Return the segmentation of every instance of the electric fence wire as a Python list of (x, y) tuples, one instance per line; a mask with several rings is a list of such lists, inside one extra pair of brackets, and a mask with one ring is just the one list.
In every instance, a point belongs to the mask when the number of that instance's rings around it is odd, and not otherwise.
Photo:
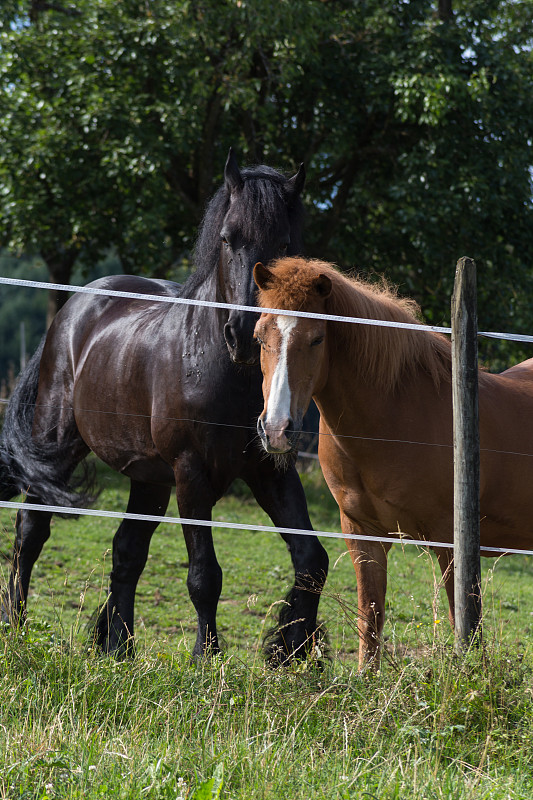
[[(84, 515), (169, 523), (252, 531), (258, 531), (320, 536), (325, 538), (348, 539), (373, 542), (411, 544), (424, 547), (453, 549), (453, 543), (447, 543), (413, 539), (400, 532), (389, 536), (374, 536), (358, 534), (345, 534), (337, 532), (295, 529), (226, 522), (221, 520), (214, 521), (150, 515), (141, 515), (95, 509), (72, 508), (39, 504), (0, 501), (0, 508), (17, 510), (21, 509), (73, 515)], [(225, 309), (257, 313), (259, 308), (219, 302), (103, 289), (89, 286), (77, 286), (10, 278), (0, 276), (0, 284), (113, 297)], [(451, 328), (414, 323), (403, 323), (381, 320), (268, 308), (261, 308), (260, 312), (339, 322), (343, 322), (447, 334), (451, 334)], [(478, 331), (480, 336), (533, 344), (533, 336), (524, 334)], [(396, 440), (343, 435), (347, 438), (363, 439), (370, 441), (422, 446), (453, 447), (453, 445), (394, 439)], [(504, 548), (481, 547), (482, 553), (533, 555), (533, 550), (523, 550)], [(482, 452), (527, 457), (533, 457), (530, 453), (482, 449)], [(86, 413), (107, 413), (120, 415), (120, 411), (94, 412), (85, 408)], [(316, 458), (315, 454), (298, 453), (299, 456)], [(203, 422), (207, 424), (224, 424)], [(9, 401), (0, 400), (3, 404)]]

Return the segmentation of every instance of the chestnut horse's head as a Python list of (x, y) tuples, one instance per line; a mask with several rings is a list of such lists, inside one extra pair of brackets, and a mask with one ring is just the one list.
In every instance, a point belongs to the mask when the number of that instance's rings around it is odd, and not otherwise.
[[(314, 392), (324, 383), (327, 370), (326, 353), (326, 324), (325, 320), (263, 312), (256, 325), (254, 335), (261, 347), (261, 366), (263, 374), (264, 409), (258, 420), (257, 429), (265, 449), (270, 453), (286, 453), (297, 449), (303, 418)], [(262, 307), (302, 311), (314, 313), (325, 313), (325, 303), (331, 291), (331, 279), (325, 274), (305, 275), (305, 260), (294, 258), (281, 259), (268, 268), (259, 262), (254, 269), (254, 276), (259, 289), (259, 302)]]

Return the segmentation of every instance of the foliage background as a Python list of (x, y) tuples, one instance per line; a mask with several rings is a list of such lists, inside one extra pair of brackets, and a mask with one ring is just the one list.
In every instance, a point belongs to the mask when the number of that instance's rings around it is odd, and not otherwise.
[[(220, 181), (228, 148), (234, 146), (242, 163), (265, 162), (292, 173), (302, 160), (307, 165), (307, 253), (371, 273), (383, 273), (420, 301), (427, 319), (436, 324), (447, 321), (456, 259), (465, 254), (477, 259), (480, 329), (529, 331), (533, 320), (532, 279), (533, 234), (531, 188), (533, 98), (532, 63), (533, 4), (527, 0), (430, 1), (426, 0), (297, 0), (266, 3), (262, 0), (150, 0), (80, 0), (75, 4), (9, 0), (0, 10), (0, 246), (15, 254), (38, 255), (53, 281), (69, 283), (75, 267), (87, 271), (111, 251), (124, 271), (171, 277), (178, 265), (190, 266), (190, 253), (206, 202)], [(483, 355), (494, 368), (525, 353), (493, 342), (483, 345)], [(64, 298), (51, 296), (48, 311), (49, 320)]]

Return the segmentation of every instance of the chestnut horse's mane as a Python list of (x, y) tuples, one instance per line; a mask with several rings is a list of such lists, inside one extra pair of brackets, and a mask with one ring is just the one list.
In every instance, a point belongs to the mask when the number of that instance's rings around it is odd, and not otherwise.
[[(310, 301), (317, 296), (312, 284), (319, 275), (328, 275), (332, 284), (332, 291), (326, 302), (325, 314), (368, 318), (407, 323), (421, 323), (420, 307), (413, 299), (399, 297), (396, 289), (383, 278), (376, 284), (343, 274), (333, 265), (322, 261), (291, 257), (280, 259), (270, 264), (275, 279), (259, 293), (259, 304), (265, 307), (307, 311)], [(447, 338), (438, 333), (331, 321), (328, 325), (333, 326), (335, 346), (362, 379), (370, 381), (385, 391), (391, 391), (417, 369), (426, 371), (438, 387), (441, 380), (451, 381), (451, 345)]]

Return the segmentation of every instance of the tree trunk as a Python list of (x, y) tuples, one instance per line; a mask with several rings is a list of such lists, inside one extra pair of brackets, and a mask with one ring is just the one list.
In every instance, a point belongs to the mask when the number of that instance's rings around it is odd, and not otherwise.
[[(70, 284), (72, 271), (73, 267), (78, 255), (78, 251), (66, 250), (59, 248), (54, 252), (40, 253), (48, 268), (51, 283), (64, 284)], [(56, 314), (65, 303), (69, 296), (68, 292), (54, 289), (50, 289), (48, 296), (47, 319), (47, 329), (49, 328)]]
[(453, 15), (452, 0), (438, 0), (438, 16), (441, 21), (446, 21), (452, 19)]

